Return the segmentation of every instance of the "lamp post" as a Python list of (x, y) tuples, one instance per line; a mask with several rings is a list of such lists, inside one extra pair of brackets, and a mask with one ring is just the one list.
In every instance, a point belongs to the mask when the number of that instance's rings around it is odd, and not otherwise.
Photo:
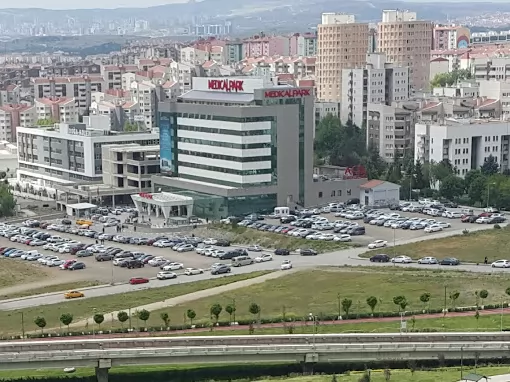
[(94, 317), (96, 313), (97, 309), (95, 308), (93, 308), (93, 336), (95, 336), (95, 321)]
[(111, 284), (113, 287), (114, 283), (114, 271), (113, 258), (110, 263), (111, 265)]
[(25, 333), (24, 318), (24, 313), (22, 310), (20, 313), (21, 317), (21, 321), (22, 335), (22, 339), (26, 338), (25, 337)]
[(313, 321), (313, 348), (315, 351), (316, 347), (316, 341), (317, 323), (317, 315), (316, 317), (313, 313), (309, 313), (309, 319)]
[(235, 318), (236, 310), (236, 302), (235, 298), (232, 299), (233, 309), (234, 307), (233, 312), (233, 322), (236, 323), (236, 316)]
[(503, 329), (503, 319), (504, 307), (506, 303), (507, 302), (501, 302), (500, 317), (500, 330), (502, 333)]

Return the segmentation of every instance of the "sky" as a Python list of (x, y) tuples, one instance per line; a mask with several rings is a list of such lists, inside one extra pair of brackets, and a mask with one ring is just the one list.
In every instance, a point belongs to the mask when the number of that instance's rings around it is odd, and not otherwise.
[[(102, 8), (140, 7), (144, 7), (168, 4), (188, 2), (185, 0), (145, 0), (141, 2), (138, 0), (112, 0), (108, 1), (100, 0), (89, 0), (85, 1), (81, 0), (17, 0), (14, 2), (10, 2), (9, 7), (16, 8), (34, 8), (57, 9), (79, 9)], [(1, 0), (0, 1), (0, 9), (6, 8)]]

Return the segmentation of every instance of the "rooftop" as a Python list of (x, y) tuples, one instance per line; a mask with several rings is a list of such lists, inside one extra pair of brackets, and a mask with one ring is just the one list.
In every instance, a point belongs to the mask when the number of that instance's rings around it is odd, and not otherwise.
[(146, 152), (157, 151), (159, 154), (160, 146), (158, 145), (144, 146), (135, 143), (131, 144), (117, 144), (107, 145), (103, 147), (109, 147), (111, 151), (127, 153), (128, 152), (139, 152), (141, 151)]

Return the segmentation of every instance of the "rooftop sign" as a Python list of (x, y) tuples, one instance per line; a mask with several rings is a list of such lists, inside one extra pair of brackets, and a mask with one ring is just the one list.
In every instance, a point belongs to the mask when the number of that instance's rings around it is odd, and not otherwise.
[(226, 92), (244, 92), (244, 80), (233, 80), (223, 79), (219, 80), (213, 79), (208, 81), (208, 90), (222, 90)]
[(264, 97), (267, 98), (298, 98), (307, 96), (311, 96), (311, 89), (299, 88), (291, 88), (293, 89), (279, 90), (266, 90), (264, 93)]

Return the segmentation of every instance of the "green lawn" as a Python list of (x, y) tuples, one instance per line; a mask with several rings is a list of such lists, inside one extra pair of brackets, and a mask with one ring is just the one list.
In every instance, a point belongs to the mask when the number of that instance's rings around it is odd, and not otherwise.
[[(501, 229), (495, 229), (473, 232), (468, 234), (430, 240), (397, 246), (386, 251), (389, 253), (399, 255), (406, 255), (414, 259), (418, 259), (427, 256), (431, 256), (441, 259), (447, 257), (455, 257), (462, 261), (477, 263), (483, 263), (485, 255), (490, 262), (500, 259), (505, 259), (510, 257), (508, 250), (510, 243), (510, 225)], [(369, 251), (361, 255), (363, 257), (370, 257), (378, 253), (384, 253), (386, 250)], [(470, 225), (466, 225), (466, 229), (470, 229)]]
[(221, 224), (217, 224), (207, 228), (202, 228), (199, 234), (206, 237), (212, 237), (225, 238), (229, 239), (232, 243), (244, 245), (252, 245), (257, 244), (265, 248), (286, 248), (290, 250), (295, 250), (301, 248), (310, 248), (315, 250), (320, 253), (335, 251), (355, 246), (353, 244), (337, 242), (313, 241), (300, 238), (290, 237), (286, 235), (256, 231), (258, 230), (242, 227), (237, 227), (233, 228), (231, 225)]
[(66, 301), (62, 303), (10, 311), (0, 311), (0, 335), (21, 333), (21, 312), (23, 312), (25, 323), (25, 330), (29, 331), (38, 329), (33, 322), (35, 317), (42, 316), (46, 319), (48, 329), (60, 326), (59, 317), (64, 313), (71, 313), (76, 321), (92, 316), (94, 311), (106, 313), (131, 308), (164, 300), (170, 298), (220, 286), (260, 276), (269, 273), (268, 271), (260, 271), (247, 274), (235, 275), (163, 287), (149, 289), (127, 293), (108, 296)]
[(37, 282), (49, 277), (48, 271), (43, 267), (36, 264), (25, 262), (17, 261), (13, 259), (6, 258), (2, 256), (0, 259), (0, 288), (3, 288), (30, 282)]
[[(369, 296), (375, 296), (379, 301), (374, 312), (397, 312), (398, 308), (393, 302), (393, 297), (401, 295), (406, 297), (408, 304), (406, 310), (422, 310), (425, 305), (418, 300), (423, 293), (430, 293), (430, 308), (443, 308), (445, 303), (445, 286), (447, 296), (446, 301), (447, 307), (451, 307), (450, 292), (459, 291), (459, 296), (454, 306), (474, 306), (476, 302), (475, 291), (485, 289), (490, 293), (485, 303), (497, 304), (510, 299), (504, 292), (510, 285), (507, 274), (477, 274), (465, 272), (449, 272), (387, 268), (370, 269), (356, 268), (330, 268), (326, 269), (301, 271), (245, 288), (238, 289), (227, 294), (200, 299), (164, 310), (169, 314), (174, 326), (183, 323), (185, 311), (192, 308), (197, 314), (195, 321), (210, 322), (210, 307), (219, 302), (223, 307), (236, 301), (236, 319), (253, 318), (248, 309), (249, 305), (255, 301), (261, 308), (261, 317), (281, 317), (285, 311), (286, 317), (303, 317), (312, 313), (318, 315), (338, 315), (338, 299), (352, 299), (351, 315), (359, 313), (371, 313), (366, 301)], [(152, 314), (150, 324), (160, 325), (159, 310)], [(228, 314), (223, 310), (219, 320), (229, 320)]]
[(42, 294), (60, 292), (64, 292), (73, 289), (80, 289), (105, 284), (98, 281), (88, 281), (84, 280), (70, 283), (66, 283), (50, 285), (36, 289), (26, 290), (21, 292), (2, 295), (0, 295), (0, 300), (10, 299), (31, 296)]

